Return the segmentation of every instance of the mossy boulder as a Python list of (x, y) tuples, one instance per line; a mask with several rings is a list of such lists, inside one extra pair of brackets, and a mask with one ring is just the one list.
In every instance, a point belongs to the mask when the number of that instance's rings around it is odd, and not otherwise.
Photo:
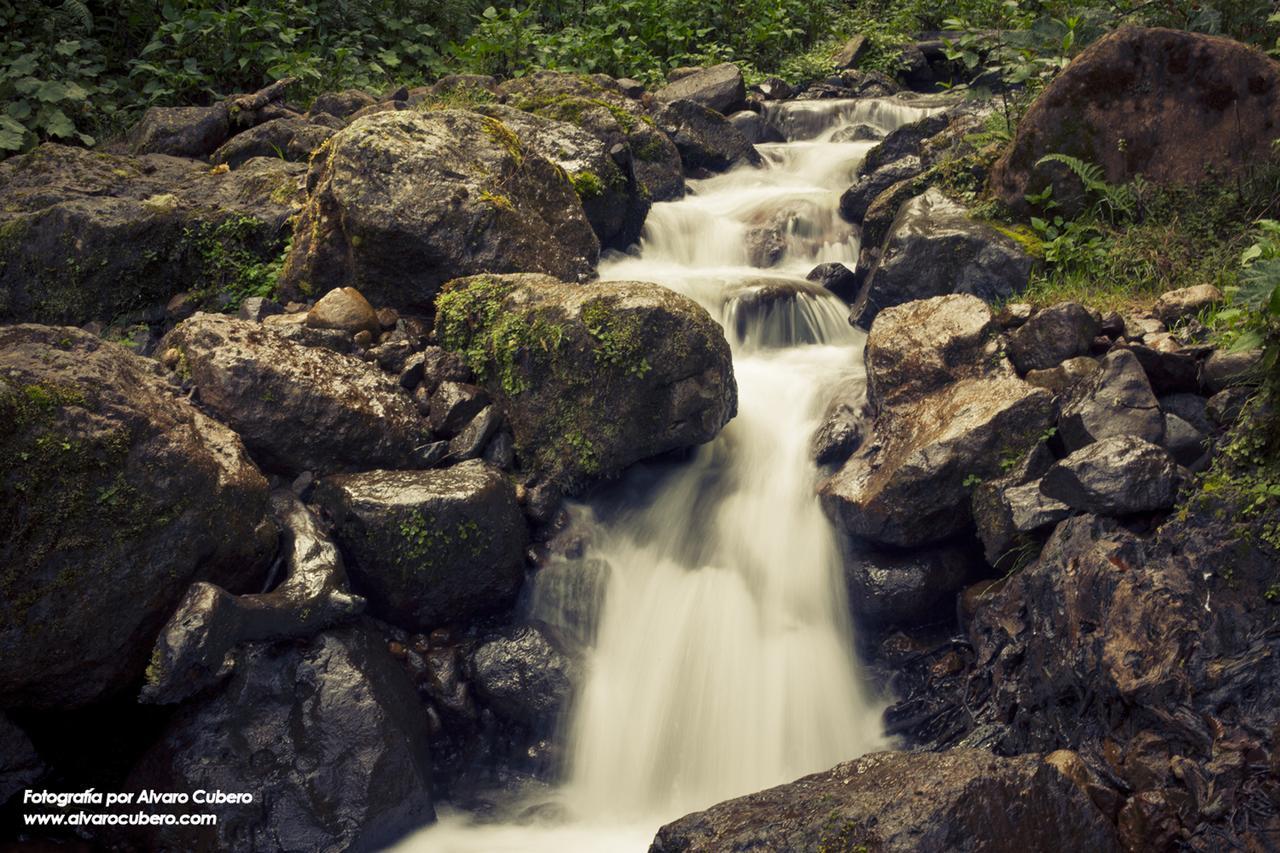
[(28, 321), (79, 324), (95, 319), (106, 321), (165, 302), (174, 294), (187, 290), (197, 304), (212, 308), (233, 307), (244, 297), (264, 294), (274, 286), (274, 268), (287, 239), (286, 221), (297, 209), (303, 165), (265, 158), (253, 160), (233, 172), (218, 172), (197, 161), (161, 155), (124, 156), (47, 143), (22, 156), (0, 163), (0, 322)]
[(250, 461), (238, 437), (191, 406), (154, 363), (77, 329), (23, 325), (0, 329), (0, 519), (6, 534), (0, 546), (0, 707), (73, 708), (131, 687), (141, 679), (155, 636), (191, 582), (205, 579), (236, 591), (261, 578), (274, 549), (276, 533), (269, 519), (268, 483)]
[(623, 150), (615, 157), (600, 138), (574, 125), (526, 112), (501, 104), (488, 104), (477, 107), (477, 111), (500, 121), (517, 135), (522, 145), (556, 164), (567, 173), (580, 200), (587, 218), (601, 243), (606, 248), (625, 249), (637, 240), (650, 206), (650, 200), (637, 181), (631, 157)]
[(267, 468), (294, 476), (306, 470), (319, 474), (387, 467), (407, 467), (415, 463), (415, 449), (431, 441), (430, 431), (409, 395), (394, 379), (371, 363), (321, 347), (307, 346), (289, 339), (279, 330), (286, 328), (201, 312), (177, 326), (164, 338), (159, 348), (180, 377), (190, 382), (202, 407), (236, 430), (256, 459)]
[(1027, 210), (1026, 194), (1041, 191), (1051, 180), (1062, 199), (1079, 190), (1079, 181), (1059, 164), (1036, 165), (1047, 154), (1065, 154), (1100, 166), (1107, 181), (1120, 184), (1139, 174), (1157, 184), (1197, 184), (1211, 176), (1242, 175), (1271, 156), (1273, 142), (1280, 134), (1280, 65), (1257, 48), (1224, 38), (1161, 28), (1125, 27), (1093, 43), (1047, 86), (1019, 123), (1015, 141), (991, 172), (991, 189), (1005, 203), (1018, 210)]
[(265, 157), (297, 162), (307, 162), (313, 152), (335, 132), (332, 127), (297, 117), (281, 117), (263, 123), (241, 132), (232, 137), (212, 154), (211, 159), (214, 163), (225, 164), (234, 169), (255, 157)]
[(735, 413), (737, 396), (729, 349), (721, 328), (698, 304), (659, 285), (633, 282), (602, 282), (583, 286), (563, 283), (544, 275), (476, 276), (451, 282), (439, 300), (435, 329), (442, 345), (462, 355), (507, 415), (514, 436), (518, 467), (525, 480), (573, 491), (593, 479), (614, 475), (630, 464), (668, 451), (708, 442)]
[(684, 188), (680, 154), (675, 145), (657, 125), (645, 104), (624, 94), (616, 81), (602, 75), (587, 76), (560, 72), (541, 72), (506, 82), (499, 87), (499, 96), (507, 105), (542, 116), (573, 124), (599, 138), (612, 153), (619, 144), (630, 154), (633, 169), (640, 185), (653, 201), (671, 200), (683, 196)]
[(418, 111), (404, 110), (366, 116), (332, 137), (314, 156), (308, 180), (310, 195), (295, 227), (293, 245), (282, 276), (283, 291), (292, 298), (305, 298), (342, 286), (355, 286), (374, 303), (402, 309), (429, 310), (441, 285), (452, 278), (483, 272), (535, 271), (573, 280), (592, 275), (600, 248), (568, 175), (549, 160), (522, 145), (516, 134), (500, 121), (471, 112), (455, 110)]
[(335, 535), (348, 558), (347, 565), (353, 589), (368, 599), (371, 613), (400, 627), (418, 631), (465, 623), (511, 606), (520, 588), (524, 570), (523, 551), (527, 538), (525, 520), (516, 501), (514, 486), (500, 471), (476, 459), (439, 471), (376, 471), (325, 478), (317, 486), (314, 499), (335, 522)]

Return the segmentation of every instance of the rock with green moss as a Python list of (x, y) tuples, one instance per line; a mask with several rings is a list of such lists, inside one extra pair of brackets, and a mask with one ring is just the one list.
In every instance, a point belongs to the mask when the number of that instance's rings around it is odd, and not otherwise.
[(586, 215), (601, 243), (606, 248), (625, 249), (637, 240), (651, 203), (636, 179), (632, 158), (624, 154), (615, 158), (600, 138), (570, 123), (548, 118), (499, 104), (477, 106), (476, 110), (500, 121), (519, 136), (521, 144), (559, 166), (568, 174)]
[(158, 347), (182, 378), (191, 383), (202, 407), (236, 430), (261, 465), (292, 476), (308, 470), (318, 474), (386, 467), (408, 467), (415, 463), (415, 449), (431, 442), (430, 431), (407, 392), (391, 377), (368, 362), (321, 347), (307, 346), (289, 339), (276, 327), (221, 315), (199, 313), (175, 327)]
[(576, 125), (600, 139), (611, 153), (620, 144), (630, 153), (633, 169), (640, 185), (653, 201), (664, 201), (682, 197), (684, 189), (680, 155), (673, 142), (658, 127), (644, 104), (623, 94), (617, 82), (603, 75), (583, 75), (546, 71), (504, 82), (499, 88), (499, 95), (503, 102), (518, 109)]
[(0, 329), (0, 521), (6, 533), (0, 545), (0, 707), (75, 708), (138, 685), (157, 633), (192, 581), (207, 580), (237, 592), (259, 583), (275, 548), (276, 532), (269, 520), (268, 484), (249, 459), (239, 438), (188, 403), (155, 363), (74, 328), (21, 325)]
[(568, 176), (552, 162), (522, 144), (514, 131), (496, 119), (460, 110), (404, 111), (366, 116), (332, 137), (313, 159), (308, 182), (312, 192), (297, 222), (282, 281), (284, 292), (293, 299), (324, 293), (338, 286), (355, 286), (375, 304), (418, 310), (429, 310), (441, 284), (455, 277), (482, 272), (539, 271), (572, 280), (592, 275), (600, 248)]
[(335, 535), (348, 558), (347, 568), (354, 591), (368, 598), (370, 613), (405, 629), (427, 631), (439, 626), (463, 624), (511, 606), (520, 588), (524, 574), (523, 549), (527, 540), (526, 523), (517, 502), (513, 484), (497, 469), (477, 460), (436, 471), (376, 471), (325, 478), (317, 485), (314, 499), (335, 521)]
[(267, 295), (275, 286), (276, 265), (287, 239), (287, 220), (297, 209), (303, 165), (259, 157), (232, 172), (215, 172), (206, 163), (162, 155), (124, 156), (47, 143), (22, 156), (0, 163), (0, 322), (28, 321), (81, 324), (94, 319), (106, 321), (165, 302), (177, 292), (189, 291), (200, 306), (233, 309), (243, 297)]
[(710, 441), (736, 411), (736, 390), (729, 349), (720, 326), (700, 306), (659, 285), (633, 282), (603, 282), (584, 286), (562, 283), (544, 275), (478, 276), (451, 282), (439, 299), (435, 330), (442, 345), (461, 355), (505, 411), (514, 436), (518, 468), (526, 481), (572, 491), (599, 477), (613, 476), (635, 461)]

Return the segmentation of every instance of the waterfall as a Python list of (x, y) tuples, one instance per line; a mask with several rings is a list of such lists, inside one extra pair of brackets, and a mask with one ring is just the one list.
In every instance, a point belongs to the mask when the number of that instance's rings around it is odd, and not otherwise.
[[(594, 643), (568, 732), (569, 767), (559, 797), (569, 818), (559, 826), (472, 826), (457, 815), (403, 843), (404, 851), (645, 850), (660, 824), (716, 802), (791, 780), (883, 746), (881, 707), (864, 689), (855, 657), (838, 541), (815, 496), (818, 473), (809, 456), (809, 441), (835, 389), (863, 379), (862, 334), (848, 324), (846, 306), (804, 277), (818, 262), (839, 261), (853, 268), (858, 250), (856, 231), (838, 217), (838, 198), (874, 141), (846, 139), (842, 131), (864, 123), (882, 133), (926, 114), (889, 98), (852, 101), (793, 102), (771, 106), (767, 117), (790, 141), (757, 146), (766, 163), (693, 183), (686, 199), (653, 206), (639, 245), (630, 254), (612, 253), (600, 263), (601, 279), (653, 281), (694, 299), (722, 323), (732, 346), (740, 412), (717, 439), (675, 470), (651, 479), (634, 505), (604, 513), (587, 503), (571, 506), (574, 526), (592, 531), (585, 557), (608, 566), (604, 589), (590, 589)], [(564, 584), (539, 590), (535, 579), (534, 616), (556, 624), (567, 619)]]

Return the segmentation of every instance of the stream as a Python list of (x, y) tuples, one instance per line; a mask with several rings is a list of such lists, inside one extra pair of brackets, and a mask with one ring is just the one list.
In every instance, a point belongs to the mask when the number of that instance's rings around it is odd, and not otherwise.
[[(804, 277), (816, 264), (833, 261), (856, 266), (858, 233), (837, 214), (839, 197), (874, 141), (854, 139), (861, 124), (885, 133), (927, 113), (889, 98), (854, 101), (799, 101), (770, 106), (770, 122), (785, 132), (788, 142), (756, 146), (766, 163), (691, 183), (686, 198), (652, 207), (639, 245), (630, 255), (612, 254), (600, 263), (600, 279), (653, 281), (694, 299), (723, 324), (731, 346), (739, 392), (739, 413), (718, 438), (685, 463), (641, 466), (616, 489), (629, 498), (619, 510), (617, 497), (572, 505), (573, 527), (590, 531), (586, 557), (609, 567), (599, 611), (589, 614), (592, 649), (564, 737), (568, 755), (563, 785), (539, 801), (553, 800), (555, 821), (482, 824), (441, 804), (439, 823), (401, 842), (399, 853), (501, 853), (505, 851), (645, 851), (661, 824), (717, 802), (789, 781), (887, 745), (880, 720), (884, 705), (865, 685), (855, 654), (839, 542), (814, 493), (820, 475), (810, 457), (810, 442), (828, 403), (845, 388), (863, 381), (863, 334), (848, 324), (846, 305)], [(550, 576), (535, 581), (529, 615), (568, 630), (583, 630), (580, 599)], [(755, 228), (772, 232), (754, 252)]]

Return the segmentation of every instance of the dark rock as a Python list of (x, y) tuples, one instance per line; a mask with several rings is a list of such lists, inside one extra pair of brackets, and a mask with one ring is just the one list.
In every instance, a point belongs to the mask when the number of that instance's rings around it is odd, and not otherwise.
[(655, 99), (663, 103), (672, 103), (682, 100), (687, 100), (714, 111), (726, 115), (745, 100), (746, 93), (742, 72), (734, 65), (727, 62), (707, 68), (697, 70), (674, 81), (654, 93)]
[(868, 44), (866, 35), (861, 34), (855, 34), (832, 57), (832, 65), (838, 69), (850, 69), (856, 67)]
[(1257, 394), (1256, 389), (1242, 386), (1233, 386), (1220, 391), (1208, 399), (1206, 406), (1206, 413), (1211, 421), (1221, 427), (1228, 427), (1232, 425), (1238, 420), (1246, 405)]
[(1011, 297), (1025, 289), (1034, 262), (1012, 239), (971, 218), (965, 209), (953, 203), (936, 190), (931, 189), (904, 205), (894, 222), (881, 253), (853, 310), (853, 316), (860, 327), (869, 328), (877, 313), (885, 308), (905, 302), (950, 293), (969, 293), (990, 302)]
[(636, 80), (628, 78), (618, 78), (616, 82), (621, 93), (630, 98), (637, 99), (641, 98), (644, 94), (646, 90), (644, 84)]
[(410, 680), (379, 638), (361, 627), (327, 632), (308, 642), (250, 646), (242, 654), (229, 681), (219, 692), (181, 707), (157, 742), (126, 781), (126, 790), (253, 792), (253, 803), (219, 807), (217, 825), (204, 827), (161, 826), (138, 830), (129, 838), (147, 849), (204, 849), (379, 850), (409, 831), (433, 820), (427, 723)]
[(314, 151), (334, 134), (335, 129), (300, 118), (279, 118), (261, 124), (235, 135), (213, 153), (211, 160), (215, 163), (224, 163), (234, 170), (252, 157), (266, 157), (304, 163), (308, 161)]
[(953, 122), (951, 113), (945, 111), (932, 114), (896, 129), (875, 147), (870, 150), (859, 169), (859, 175), (868, 175), (878, 171), (888, 164), (909, 156), (920, 154), (922, 145), (925, 140), (944, 131)]
[(1134, 354), (1126, 350), (1114, 350), (1101, 359), (1100, 371), (1076, 385), (1064, 406), (1059, 424), (1059, 432), (1068, 451), (1077, 450), (1095, 441), (1117, 436), (1135, 436), (1153, 444), (1162, 444), (1164, 429), (1163, 416), (1145, 373)]
[(897, 627), (907, 628), (937, 622), (946, 622), (954, 618), (954, 597), (969, 581), (975, 560), (966, 548), (952, 546), (897, 552), (857, 546), (846, 558), (844, 574), (849, 596), (850, 607), (860, 631), (881, 631)]
[(790, 99), (795, 95), (795, 89), (781, 78), (771, 77), (754, 87), (769, 101), (777, 101)]
[(649, 853), (695, 853), (758, 849), (787, 853), (818, 850), (856, 850), (858, 846), (886, 853), (917, 851), (984, 851), (1006, 853), (1038, 849), (1048, 837), (1063, 850), (1120, 851), (1112, 825), (1073, 781), (1036, 754), (1002, 759), (982, 750), (959, 749), (942, 752), (877, 752), (791, 783), (725, 802), (661, 827)]
[(1091, 44), (1040, 95), (1021, 121), (1013, 144), (993, 169), (991, 187), (1005, 203), (1018, 210), (1027, 210), (1026, 194), (1040, 191), (1048, 182), (1076, 188), (1079, 182), (1064, 169), (1035, 167), (1050, 152), (1069, 155), (1100, 166), (1107, 181), (1121, 185), (1139, 174), (1156, 184), (1199, 184), (1209, 172), (1225, 177), (1242, 173), (1269, 156), (1275, 126), (1280, 124), (1280, 72), (1273, 61), (1251, 46), (1223, 38), (1167, 29), (1125, 27)]
[(522, 150), (518, 137), (500, 121), (468, 111), (395, 112), (359, 121), (334, 136), (312, 166), (309, 199), (294, 230), (295, 238), (281, 279), (283, 292), (291, 296), (355, 283), (376, 304), (429, 311), (442, 282), (460, 274), (522, 270), (548, 272), (571, 280), (587, 276), (594, 269), (599, 245), (567, 174), (535, 152)]
[[(507, 417), (515, 441), (517, 462), (526, 479), (554, 482), (560, 489), (576, 489), (591, 479), (615, 474), (629, 464), (664, 452), (709, 441), (736, 411), (736, 392), (728, 346), (720, 326), (697, 304), (664, 288), (642, 283), (612, 282), (582, 286), (561, 283), (542, 275), (479, 276), (451, 282), (440, 300), (435, 329), (442, 345), (456, 352), (484, 354), (471, 366), (486, 378), (485, 387)], [(506, 335), (514, 323), (530, 330), (520, 357), (513, 357)]]
[(133, 154), (158, 154), (194, 158), (207, 158), (226, 140), (231, 131), (228, 110), (224, 103), (206, 107), (153, 107), (148, 109), (140, 120), (127, 132), (126, 145)]
[(1046, 474), (1040, 487), (1044, 494), (1080, 511), (1115, 516), (1168, 509), (1173, 506), (1177, 492), (1177, 470), (1173, 461), (1164, 449), (1133, 435), (1120, 435), (1102, 439), (1079, 450), (1054, 465)]
[(325, 478), (317, 485), (314, 499), (335, 520), (335, 534), (348, 560), (347, 567), (354, 591), (368, 598), (371, 613), (408, 630), (427, 630), (442, 625), (460, 623), (504, 609), (512, 603), (523, 579), (523, 550), (526, 539), (525, 521), (516, 503), (513, 485), (498, 471), (477, 460), (434, 471), (379, 471)]
[(273, 511), (284, 532), (282, 553), (287, 564), (285, 579), (269, 593), (234, 596), (214, 584), (199, 582), (193, 584), (160, 634), (148, 668), (140, 702), (172, 705), (205, 690), (229, 675), (234, 665), (233, 649), (248, 642), (314, 637), (325, 629), (354, 620), (364, 609), (364, 600), (349, 593), (344, 565), (337, 548), (300, 500), (295, 491), (277, 490), (272, 497)]
[(359, 110), (377, 102), (374, 97), (363, 91), (356, 89), (348, 89), (338, 92), (324, 93), (316, 97), (310, 108), (309, 115), (326, 114), (344, 120)]
[(488, 406), (481, 410), (449, 443), (449, 458), (454, 461), (459, 461), (478, 458), (484, 455), (486, 447), (502, 426), (503, 420), (501, 413), (493, 406)]
[(837, 142), (880, 141), (886, 136), (885, 131), (871, 124), (861, 123), (842, 128), (831, 135), (830, 141)]
[(870, 408), (867, 401), (865, 382), (856, 382), (852, 388), (843, 388), (840, 393), (831, 403), (825, 413), (821, 425), (811, 440), (811, 455), (819, 465), (829, 465), (842, 464), (858, 449), (870, 428)]
[(856, 297), (860, 277), (841, 263), (832, 262), (819, 265), (809, 272), (805, 279), (819, 284), (847, 303), (852, 302)]
[(671, 139), (679, 152), (686, 171), (702, 169), (722, 171), (740, 163), (758, 165), (763, 161), (746, 137), (726, 119), (715, 112), (690, 100), (679, 100), (667, 104), (657, 116), (657, 124)]
[(932, 182), (927, 175), (904, 179), (893, 184), (874, 198), (863, 217), (861, 225), (861, 248), (858, 267), (862, 268), (872, 266), (883, 250), (883, 244), (903, 206), (926, 189)]
[(489, 405), (491, 399), (486, 391), (478, 386), (455, 382), (443, 382), (436, 389), (431, 398), (431, 412), (428, 418), (434, 432), (450, 438), (459, 433), (478, 413)]
[(260, 579), (275, 548), (276, 532), (268, 517), (268, 483), (249, 460), (237, 436), (181, 399), (156, 364), (76, 329), (29, 326), (0, 327), (0, 484), (0, 518), (6, 531), (0, 555), (0, 706), (50, 709), (78, 707), (130, 687), (143, 674), (154, 637), (191, 582), (204, 579), (238, 590)]
[(576, 671), (573, 662), (553, 644), (545, 633), (536, 626), (524, 626), (482, 641), (471, 656), (470, 666), (478, 699), (502, 717), (541, 731), (553, 733), (572, 696)]
[(515, 457), (514, 438), (508, 430), (500, 429), (496, 435), (492, 437), (484, 451), (483, 459), (503, 471), (511, 471), (514, 465)]
[(1211, 396), (1232, 386), (1257, 386), (1262, 378), (1262, 350), (1229, 351), (1215, 350), (1201, 366), (1200, 382), (1205, 392)]
[(1148, 378), (1155, 394), (1162, 395), (1196, 391), (1199, 387), (1199, 363), (1191, 353), (1184, 351), (1167, 351), (1159, 350), (1140, 344), (1131, 343), (1126, 346), (1137, 358)]
[(159, 155), (123, 156), (49, 143), (0, 163), (0, 233), (0, 322), (28, 321), (81, 324), (93, 319), (111, 322), (153, 305), (164, 305), (173, 294), (187, 291), (201, 307), (225, 310), (236, 288), (242, 286), (243, 265), (278, 259), (288, 235), (287, 220), (295, 211), (302, 165), (263, 158), (231, 172), (215, 173), (203, 162)]
[(770, 124), (761, 114), (750, 111), (739, 111), (728, 117), (729, 122), (743, 137), (750, 144), (785, 142), (785, 138), (779, 130)]
[(268, 466), (293, 475), (308, 470), (320, 473), (409, 464), (414, 449), (430, 436), (409, 395), (374, 365), (324, 349), (300, 345), (288, 340), (268, 327), (220, 315), (198, 314), (168, 333), (162, 349), (175, 348), (182, 356), (179, 371), (197, 390), (200, 404), (237, 431), (255, 456)]
[(1112, 311), (1102, 317), (1099, 332), (1102, 335), (1115, 339), (1125, 336), (1127, 327), (1124, 318), (1116, 312)]
[(979, 485), (973, 495), (973, 512), (988, 563), (997, 568), (1006, 569), (1018, 564), (1017, 549), (1028, 542), (1025, 535), (1039, 533), (1073, 514), (1069, 506), (1042, 493), (1039, 480), (1016, 485), (997, 480)]
[(1007, 355), (1021, 375), (1029, 371), (1049, 369), (1072, 357), (1087, 355), (1100, 325), (1090, 312), (1078, 303), (1067, 302), (1039, 311), (1008, 337)]
[(456, 382), (469, 383), (475, 379), (474, 373), (457, 354), (436, 346), (426, 347), (422, 353), (423, 363), (422, 385), (432, 394), (443, 382)]
[(0, 712), (0, 806), (4, 805), (17, 793), (29, 787), (47, 773), (47, 768), (24, 731), (15, 724), (4, 714)]
[(1207, 449), (1205, 433), (1175, 414), (1166, 411), (1165, 416), (1165, 436), (1164, 445), (1178, 464), (1190, 467), (1203, 457)]
[(1193, 393), (1177, 393), (1160, 397), (1158, 402), (1163, 412), (1175, 415), (1200, 432), (1207, 435), (1214, 432), (1214, 424), (1206, 414), (1207, 402), (1205, 398)]
[(855, 224), (861, 224), (868, 210), (877, 197), (894, 185), (902, 181), (913, 179), (924, 170), (919, 157), (908, 155), (893, 161), (874, 171), (862, 175), (842, 195), (840, 201), (840, 212), (845, 219)]

